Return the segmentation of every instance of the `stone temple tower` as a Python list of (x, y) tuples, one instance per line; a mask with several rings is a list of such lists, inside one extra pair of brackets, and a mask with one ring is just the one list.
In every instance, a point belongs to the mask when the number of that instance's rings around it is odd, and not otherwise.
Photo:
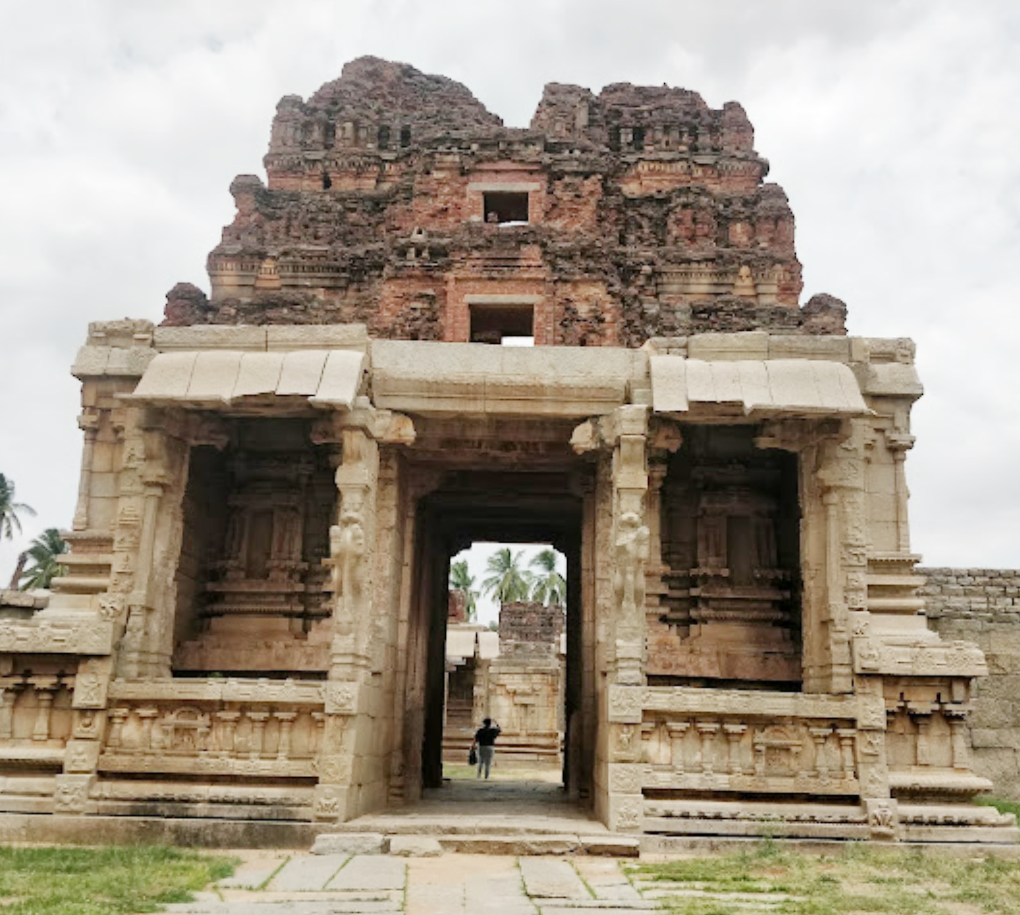
[(442, 779), (443, 670), (449, 557), (473, 540), (549, 542), (567, 556), (564, 783), (569, 797), (616, 832), (638, 835), (756, 835), (946, 841), (1016, 841), (1014, 820), (968, 802), (990, 784), (971, 772), (967, 723), (973, 679), (987, 673), (980, 650), (929, 632), (910, 546), (905, 473), (912, 403), (922, 394), (910, 340), (847, 337), (843, 302), (823, 294), (803, 303), (791, 208), (753, 145), (753, 128), (738, 103), (712, 109), (694, 92), (668, 87), (547, 85), (529, 129), (508, 129), (460, 84), (395, 63), (363, 57), (305, 101), (288, 95), (277, 106), (263, 178), (243, 174), (230, 185), (238, 213), (209, 257), (209, 292), (181, 283), (170, 292), (162, 325), (139, 319), (93, 324), (72, 370), (83, 383), (81, 486), (64, 574), (47, 600), (6, 598), (0, 610), (0, 831), (85, 837), (102, 817), (106, 838), (151, 836), (154, 822), (228, 842), (295, 840), (365, 813), (413, 803)]

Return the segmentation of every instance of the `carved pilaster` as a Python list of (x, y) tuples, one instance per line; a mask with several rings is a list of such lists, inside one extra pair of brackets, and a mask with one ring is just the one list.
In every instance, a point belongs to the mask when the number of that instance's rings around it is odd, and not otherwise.
[(89, 502), (91, 494), (91, 482), (95, 443), (99, 429), (100, 413), (98, 409), (91, 407), (85, 409), (78, 419), (79, 428), (84, 432), (84, 440), (80, 476), (78, 500), (72, 523), (73, 531), (86, 530), (89, 525)]
[(28, 682), (35, 689), (38, 705), (32, 736), (32, 741), (45, 741), (49, 739), (50, 733), (51, 714), (56, 691), (59, 685), (59, 678), (52, 676), (36, 676), (28, 678)]
[[(136, 456), (137, 442), (129, 445), (126, 461), (138, 462), (138, 480), (143, 498), (133, 576), (133, 587), (126, 601), (128, 610), (127, 625), (118, 655), (118, 676), (133, 679), (147, 675), (147, 643), (151, 624), (153, 567), (156, 545), (160, 501), (171, 482), (165, 436), (162, 429), (152, 425), (154, 417), (149, 417), (147, 426), (141, 436), (141, 454)], [(126, 554), (120, 568), (115, 563), (115, 570), (130, 575), (130, 556)]]
[(23, 686), (23, 680), (19, 677), (1, 677), (0, 682), (0, 740), (8, 740), (12, 737), (13, 729), (13, 709), (15, 698), (15, 691)]
[(621, 684), (640, 685), (644, 683), (646, 569), (649, 558), (650, 531), (646, 521), (645, 497), (649, 486), (646, 456), (649, 408), (642, 406), (626, 406), (618, 409), (611, 418), (606, 437), (613, 445), (613, 584), (615, 627), (615, 681)]
[(810, 609), (819, 614), (821, 626), (816, 628), (818, 639), (813, 647), (819, 654), (812, 657), (805, 678), (815, 691), (848, 692), (852, 689), (852, 665), (850, 652), (849, 613), (867, 610), (866, 576), (868, 543), (866, 525), (864, 451), (865, 423), (852, 421), (840, 437), (827, 439), (818, 448), (819, 459), (815, 479), (824, 512), (821, 542), (824, 565), (824, 583), (821, 589), (815, 586), (814, 593), (822, 592), (825, 596)]
[(908, 507), (909, 493), (906, 481), (905, 466), (906, 454), (914, 445), (915, 437), (905, 432), (890, 431), (886, 433), (886, 443), (894, 461), (895, 479), (897, 544), (899, 552), (909, 555), (910, 549)]
[(369, 640), (372, 606), (372, 553), (375, 531), (375, 502), (379, 465), (379, 445), (361, 428), (344, 428), (342, 444), (343, 460), (336, 472), (336, 482), (340, 495), (339, 522), (330, 529), (331, 556), (334, 593), (333, 634), (330, 679), (358, 679), (369, 668), (370, 654)]

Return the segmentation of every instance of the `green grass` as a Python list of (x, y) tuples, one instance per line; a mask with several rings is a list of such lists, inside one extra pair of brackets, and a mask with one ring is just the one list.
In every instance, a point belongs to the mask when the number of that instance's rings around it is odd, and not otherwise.
[(189, 901), (192, 892), (232, 873), (237, 862), (230, 859), (205, 855), (194, 851), (154, 846), (134, 847), (68, 848), (23, 848), (0, 847), (0, 914), (5, 915), (131, 915), (135, 913), (156, 911), (165, 903)]
[(993, 798), (986, 798), (982, 797), (975, 799), (975, 803), (984, 806), (990, 806), (994, 807), (1001, 813), (1007, 814), (1010, 813), (1016, 815), (1020, 821), (1020, 802)]
[(789, 895), (789, 899), (771, 900), (759, 910), (784, 915), (1015, 915), (1020, 915), (1020, 860), (980, 856), (953, 856), (918, 850), (879, 849), (853, 844), (834, 854), (825, 856), (798, 854), (765, 841), (752, 851), (631, 867), (632, 878), (643, 881), (663, 881), (698, 890), (720, 895), (718, 899), (671, 897), (664, 900), (664, 910), (675, 915), (749, 915), (757, 909), (725, 899), (728, 893), (773, 893)]

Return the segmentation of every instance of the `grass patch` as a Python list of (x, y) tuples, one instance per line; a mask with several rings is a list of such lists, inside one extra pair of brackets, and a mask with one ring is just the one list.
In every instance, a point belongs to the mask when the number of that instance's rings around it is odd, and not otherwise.
[(662, 889), (691, 889), (716, 894), (715, 898), (666, 897), (663, 910), (679, 915), (749, 915), (748, 903), (738, 904), (725, 898), (729, 893), (784, 894), (791, 898), (769, 898), (767, 911), (781, 915), (984, 915), (1020, 915), (1020, 861), (1013, 859), (953, 856), (918, 850), (878, 849), (862, 845), (850, 845), (831, 855), (806, 855), (765, 843), (751, 851), (631, 867), (632, 880), (662, 884)]
[(232, 873), (237, 862), (223, 857), (215, 857), (189, 850), (155, 846), (133, 847), (69, 848), (22, 848), (0, 847), (0, 911), (5, 915), (131, 915), (135, 913), (156, 911), (167, 903), (189, 901), (192, 892)]
[(1020, 802), (993, 798), (982, 798), (975, 799), (976, 804), (984, 806), (990, 806), (996, 808), (1000, 813), (1007, 814), (1015, 814), (1020, 821)]

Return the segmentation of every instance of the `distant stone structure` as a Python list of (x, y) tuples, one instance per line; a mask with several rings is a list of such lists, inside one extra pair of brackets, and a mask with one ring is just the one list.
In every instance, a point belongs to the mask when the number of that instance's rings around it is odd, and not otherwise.
[[(562, 746), (565, 730), (565, 642), (564, 636), (565, 616), (563, 606), (516, 600), (500, 606), (498, 634), (488, 632), (479, 626), (460, 622), (447, 624), (447, 715), (444, 728), (444, 758), (462, 762), (475, 732), (486, 716), (492, 718), (503, 729), (498, 742), (499, 759), (540, 763), (562, 763)], [(451, 617), (459, 602), (451, 591)]]
[(946, 640), (968, 639), (977, 644), (985, 654), (990, 676), (977, 681), (975, 706), (969, 720), (974, 752), (974, 769), (979, 775), (991, 779), (997, 796), (1020, 800), (1020, 570), (968, 568), (924, 568), (917, 571), (927, 579), (919, 594), (925, 599), (929, 624)]
[[(306, 101), (288, 95), (279, 105), (265, 162), (269, 182), (243, 175), (231, 184), (238, 213), (209, 257), (210, 295), (183, 283), (169, 293), (163, 327), (138, 319), (93, 324), (72, 371), (83, 383), (81, 482), (66, 567), (46, 607), (0, 610), (0, 832), (29, 813), (35, 838), (107, 813), (122, 835), (146, 817), (256, 824), (336, 822), (415, 800), (442, 780), (449, 558), (473, 539), (548, 542), (567, 557), (564, 778), (568, 795), (617, 832), (1015, 842), (1014, 820), (969, 802), (991, 784), (972, 772), (967, 724), (974, 680), (989, 670), (978, 647), (928, 631), (909, 536), (905, 458), (912, 444), (909, 409), (922, 392), (910, 340), (846, 337), (842, 302), (818, 295), (803, 306), (792, 213), (753, 146), (753, 130), (739, 104), (711, 110), (696, 93), (673, 88), (548, 86), (529, 129), (507, 129), (457, 82), (366, 57)], [(530, 338), (534, 347), (493, 346), (509, 338)]]

